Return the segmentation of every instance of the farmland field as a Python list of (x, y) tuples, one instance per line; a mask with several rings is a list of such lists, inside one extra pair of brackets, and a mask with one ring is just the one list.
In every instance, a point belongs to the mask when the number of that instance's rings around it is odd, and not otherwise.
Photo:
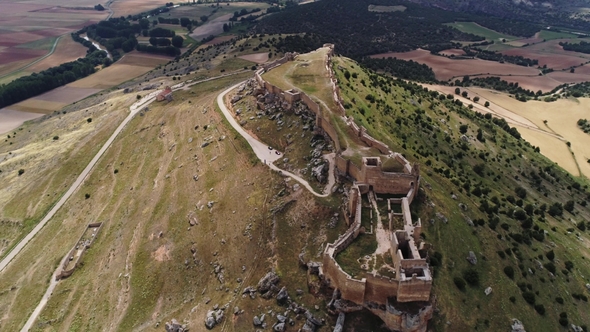
[[(108, 11), (100, 12), (92, 9), (96, 3), (86, 0), (76, 1), (76, 9), (73, 9), (70, 1), (60, 0), (44, 1), (40, 0), (26, 1), (16, 1), (0, 0), (0, 7), (2, 11), (0, 18), (0, 80), (4, 82), (8, 79), (13, 79), (23, 75), (23, 73), (14, 73), (23, 67), (46, 55), (51, 51), (58, 36), (66, 35), (86, 25), (97, 22), (107, 17)], [(64, 37), (56, 47), (56, 56), (51, 59), (48, 58), (46, 64), (42, 62), (35, 64), (36, 68), (32, 69), (27, 68), (27, 72), (47, 69), (49, 65), (65, 58), (66, 60), (80, 55), (80, 49), (71, 45)]]
[(453, 23), (446, 24), (463, 32), (468, 33), (474, 34), (496, 42), (505, 39), (508, 41), (519, 39), (516, 37), (499, 33), (493, 30), (484, 27), (476, 23), (472, 22), (457, 22)]

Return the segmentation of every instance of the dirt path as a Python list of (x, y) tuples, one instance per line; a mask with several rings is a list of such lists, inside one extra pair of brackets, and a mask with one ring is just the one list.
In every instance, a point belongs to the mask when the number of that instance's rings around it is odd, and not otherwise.
[[(245, 139), (251, 147), (253, 151), (259, 159), (261, 161), (283, 176), (287, 176), (293, 178), (314, 195), (318, 197), (325, 197), (329, 196), (331, 192), (331, 188), (326, 188), (327, 193), (322, 194), (316, 193), (309, 183), (300, 177), (294, 174), (281, 169), (274, 165), (273, 163), (282, 157), (282, 153), (278, 155), (270, 150), (269, 146), (257, 140), (245, 131), (237, 122), (225, 104), (224, 98), (229, 92), (246, 82), (241, 82), (230, 87), (218, 95), (217, 100), (218, 105), (223, 114), (232, 127)], [(333, 174), (333, 162), (330, 162), (330, 173)]]

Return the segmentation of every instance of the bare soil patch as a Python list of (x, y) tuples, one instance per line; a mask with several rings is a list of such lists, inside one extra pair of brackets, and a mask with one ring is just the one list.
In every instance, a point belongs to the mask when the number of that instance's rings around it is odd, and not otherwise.
[(262, 53), (258, 53), (239, 56), (239, 58), (259, 64), (264, 63), (268, 61), (268, 53), (266, 52)]
[(126, 55), (115, 64), (120, 65), (127, 65), (149, 67), (156, 67), (156, 66), (173, 60), (173, 58), (168, 56), (151, 54), (132, 51)]
[(0, 52), (0, 64), (6, 64), (17, 61), (36, 58), (46, 53), (45, 51), (41, 50), (27, 49), (12, 47), (4, 49)]
[(101, 91), (98, 89), (78, 88), (69, 86), (63, 86), (50, 91), (35, 97), (31, 99), (46, 101), (64, 103), (71, 103), (78, 100), (82, 99), (95, 93)]
[(217, 37), (212, 40), (205, 43), (204, 45), (216, 45), (226, 41), (230, 40), (236, 36), (234, 35), (228, 35), (226, 36), (221, 36)]
[(211, 35), (217, 35), (223, 33), (223, 24), (227, 23), (233, 15), (231, 14), (226, 14), (215, 19), (203, 25), (198, 27), (190, 34), (191, 38), (195, 39), (195, 40), (199, 41)]
[(539, 60), (539, 65), (542, 66), (547, 65), (548, 68), (561, 69), (568, 68), (572, 66), (577, 66), (590, 60), (590, 55), (574, 52), (564, 51), (562, 47), (558, 43), (565, 40), (563, 40), (553, 40), (529, 46), (502, 51), (503, 54), (526, 57)]
[(0, 111), (0, 134), (3, 134), (19, 126), (26, 121), (34, 119), (42, 116), (42, 114), (36, 113), (23, 112), (11, 109), (6, 108), (2, 108)]
[(164, 0), (126, 0), (124, 1), (116, 1), (112, 3), (110, 7), (114, 13), (114, 17), (124, 16), (136, 14), (163, 6), (168, 2)]
[(466, 54), (465, 53), (462, 49), (449, 49), (441, 51), (438, 53), (449, 56), (453, 55), (457, 56), (462, 55)]
[(69, 87), (99, 89), (106, 89), (121, 83), (150, 71), (153, 67), (144, 66), (120, 64), (117, 63), (107, 68), (103, 69), (92, 75), (72, 83), (68, 84)]
[(53, 54), (43, 60), (32, 66), (27, 69), (27, 71), (37, 72), (45, 70), (52, 67), (57, 66), (63, 63), (67, 62), (74, 61), (79, 58), (83, 58), (86, 54), (87, 49), (81, 44), (76, 42), (69, 36), (63, 36), (59, 41)]

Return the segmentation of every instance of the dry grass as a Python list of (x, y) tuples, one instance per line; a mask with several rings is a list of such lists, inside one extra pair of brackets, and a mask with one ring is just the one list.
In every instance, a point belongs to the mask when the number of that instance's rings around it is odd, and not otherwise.
[[(542, 153), (574, 175), (579, 175), (578, 169), (564, 142), (571, 141), (571, 148), (581, 172), (586, 176), (590, 176), (590, 166), (587, 162), (590, 157), (590, 145), (586, 144), (589, 136), (577, 127), (577, 120), (587, 117), (587, 111), (590, 106), (590, 99), (586, 98), (574, 99), (560, 99), (555, 102), (549, 103), (538, 101), (530, 101), (523, 103), (515, 100), (504, 94), (493, 93), (482, 89), (474, 89), (481, 95), (492, 102), (513, 112), (518, 115), (526, 118), (542, 129), (553, 132), (561, 136), (563, 140), (544, 138), (538, 133), (531, 134), (528, 130), (522, 132), (524, 138), (530, 140), (531, 144), (539, 146)], [(543, 123), (547, 119), (547, 126)]]
[(332, 95), (332, 87), (328, 72), (325, 65), (328, 49), (323, 48), (306, 54), (299, 55), (294, 61), (288, 62), (262, 75), (272, 84), (284, 90), (295, 88), (304, 92), (318, 100), (323, 107), (331, 110), (335, 109), (335, 104)]

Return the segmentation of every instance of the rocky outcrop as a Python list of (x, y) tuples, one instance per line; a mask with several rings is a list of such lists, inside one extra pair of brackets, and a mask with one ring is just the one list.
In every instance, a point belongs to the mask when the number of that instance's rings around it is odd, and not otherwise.
[(171, 322), (167, 322), (165, 325), (165, 331), (168, 332), (183, 332), (188, 331), (188, 329), (186, 325), (181, 325), (176, 319), (172, 319)]

